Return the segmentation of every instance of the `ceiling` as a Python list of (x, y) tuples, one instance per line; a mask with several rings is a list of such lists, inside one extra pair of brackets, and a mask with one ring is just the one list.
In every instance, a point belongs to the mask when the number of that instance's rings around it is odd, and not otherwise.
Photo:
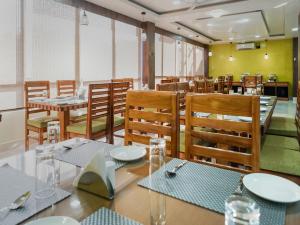
[[(153, 22), (159, 27), (190, 38), (203, 43), (209, 44), (213, 43), (240, 42), (269, 39), (297, 37), (298, 33), (296, 29), (298, 26), (298, 16), (300, 12), (300, 0), (88, 0), (104, 7), (139, 20), (149, 21)], [(142, 10), (146, 12), (144, 19), (141, 14)]]

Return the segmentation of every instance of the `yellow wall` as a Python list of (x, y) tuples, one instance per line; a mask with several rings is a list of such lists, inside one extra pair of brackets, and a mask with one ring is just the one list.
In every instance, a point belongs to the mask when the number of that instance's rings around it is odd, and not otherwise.
[[(263, 74), (265, 80), (267, 80), (267, 76), (271, 73), (275, 73), (278, 77), (279, 81), (289, 81), (289, 89), (290, 97), (292, 92), (293, 72), (293, 52), (292, 39), (286, 39), (282, 40), (277, 40), (265, 42), (261, 42), (261, 48), (254, 50), (249, 50), (237, 51), (235, 44), (214, 45), (210, 46), (213, 56), (209, 57), (209, 75), (215, 77), (226, 74), (234, 74), (234, 80), (236, 81), (240, 80), (240, 75), (245, 72), (249, 72), (251, 74), (259, 73)], [(269, 56), (269, 60), (265, 60), (264, 56), (266, 49)], [(234, 59), (233, 61), (229, 61), (228, 59), (231, 53)], [(265, 47), (267, 43), (267, 48)]]

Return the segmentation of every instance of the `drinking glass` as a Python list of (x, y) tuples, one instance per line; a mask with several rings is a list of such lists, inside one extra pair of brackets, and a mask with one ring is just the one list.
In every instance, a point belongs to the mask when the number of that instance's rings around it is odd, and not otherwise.
[(241, 95), (242, 93), (242, 87), (238, 87), (237, 93)]
[(234, 90), (229, 90), (229, 95), (233, 95), (234, 94)]
[(260, 212), (259, 208), (255, 202), (251, 199), (247, 197), (239, 195), (231, 195), (225, 202), (225, 225), (259, 225)]
[[(150, 179), (150, 189), (155, 187), (164, 188), (166, 187), (165, 168), (166, 143), (165, 139), (160, 138), (150, 139), (150, 167), (149, 171)], [(150, 190), (149, 192), (150, 198), (150, 217), (151, 225), (166, 225), (166, 199), (165, 195), (159, 194), (155, 192)], [(159, 176), (153, 176), (153, 174), (156, 170), (160, 170)]]
[(58, 121), (50, 121), (52, 122), (48, 122), (47, 127), (47, 139), (49, 144), (54, 144), (59, 142), (60, 140), (60, 122)]
[(36, 158), (35, 177), (37, 178), (35, 184), (35, 197), (38, 199), (43, 199), (48, 198), (54, 195), (55, 193), (55, 172), (54, 151), (54, 146), (52, 145), (41, 145), (36, 147)]

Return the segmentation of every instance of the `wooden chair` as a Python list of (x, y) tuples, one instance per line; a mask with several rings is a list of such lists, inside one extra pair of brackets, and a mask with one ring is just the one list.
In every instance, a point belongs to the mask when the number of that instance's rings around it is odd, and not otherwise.
[(57, 96), (65, 96), (63, 97), (75, 96), (76, 94), (76, 81), (74, 80), (57, 80)]
[(225, 76), (218, 76), (218, 93), (224, 93), (225, 89), (224, 90), (225, 86)]
[(256, 88), (257, 86), (257, 76), (244, 76), (243, 81), (243, 86), (245, 92), (247, 88)]
[(186, 99), (186, 95), (190, 90), (189, 83), (187, 82), (179, 82), (177, 83), (176, 84), (176, 91), (178, 92), (179, 100), (179, 107), (180, 113), (179, 111), (180, 117), (180, 124), (185, 124), (185, 109)]
[(180, 78), (175, 76), (165, 76), (164, 78), (168, 80), (171, 80), (173, 82), (179, 82), (180, 80)]
[(256, 75), (257, 79), (257, 85), (262, 84), (263, 84), (263, 76), (259, 74), (260, 75)]
[[(50, 116), (50, 111), (47, 111), (35, 108), (28, 107), (28, 102), (35, 99), (43, 97), (50, 98), (50, 81), (28, 81), (24, 83), (25, 106), (25, 149), (28, 150), (29, 148), (29, 139), (36, 139), (41, 146), (46, 138), (45, 139), (44, 135), (47, 131), (47, 123), (51, 121), (56, 120), (56, 118)], [(46, 111), (46, 116), (33, 117), (31, 116), (36, 115), (39, 113), (45, 113)], [(30, 132), (37, 133), (39, 137), (30, 136)]]
[(194, 80), (194, 92), (199, 93), (205, 93), (205, 80), (200, 80), (198, 81)]
[(113, 140), (112, 138), (112, 143), (114, 143), (114, 136), (123, 138), (125, 137), (121, 135), (113, 134), (117, 131), (122, 130), (125, 128), (125, 121), (124, 117), (126, 106), (126, 96), (127, 92), (130, 88), (130, 83), (128, 82), (120, 82), (118, 83), (112, 83), (112, 101), (111, 99), (112, 105), (112, 110), (113, 114), (112, 119), (112, 123), (113, 125), (112, 134)]
[(88, 105), (88, 111), (86, 120), (78, 123), (74, 123), (67, 126), (67, 134), (68, 138), (79, 137), (83, 137), (89, 139), (96, 139), (106, 137), (107, 142), (112, 143), (112, 126), (111, 128), (112, 122), (112, 114), (111, 105), (112, 107), (111, 98), (111, 90), (112, 83), (106, 83), (102, 84), (89, 84)]
[(226, 80), (225, 84), (224, 93), (228, 94), (231, 89), (232, 91), (233, 79), (233, 75), (226, 75)]
[(195, 79), (195, 77), (193, 76), (186, 76), (185, 79), (187, 82), (192, 81), (196, 80)]
[(133, 90), (134, 88), (134, 79), (132, 78), (122, 78), (118, 79), (111, 79), (111, 82), (116, 83), (129, 82), (129, 88)]
[(159, 91), (176, 91), (176, 83), (165, 83), (163, 84), (157, 84), (156, 86), (156, 90)]
[[(179, 108), (178, 95), (176, 92), (160, 91), (127, 91), (125, 121), (125, 139), (124, 141), (125, 145), (130, 145), (133, 143), (138, 143), (146, 145), (149, 145), (151, 137), (164, 137), (167, 141), (167, 155), (174, 157), (177, 157), (179, 145)], [(144, 108), (153, 108), (157, 111), (145, 111)]]
[[(186, 131), (185, 155), (186, 159), (223, 168), (247, 172), (254, 172), (258, 171), (259, 167), (260, 141), (260, 107), (259, 96), (240, 96), (212, 94), (188, 94), (186, 102)], [(222, 113), (224, 115), (251, 117), (253, 122), (242, 122), (230, 120), (223, 120), (215, 118), (213, 115)], [(197, 112), (209, 113), (213, 114), (209, 118), (203, 117), (197, 117), (193, 114)], [(194, 139), (199, 139), (203, 142), (208, 142), (212, 145), (202, 145)], [(226, 160), (228, 163), (218, 163)]]
[(173, 82), (172, 79), (161, 79), (160, 83), (163, 84), (172, 83)]
[(213, 79), (205, 79), (205, 93), (214, 93), (215, 90), (214, 81)]

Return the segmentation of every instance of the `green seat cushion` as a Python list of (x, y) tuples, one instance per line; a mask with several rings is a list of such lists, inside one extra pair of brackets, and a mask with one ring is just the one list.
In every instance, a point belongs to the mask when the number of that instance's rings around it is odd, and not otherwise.
[[(119, 126), (125, 123), (125, 121), (124, 117), (119, 116), (115, 116), (114, 119), (114, 127)], [(95, 120), (104, 122), (107, 120), (105, 119), (107, 118), (103, 117)]]
[(293, 137), (289, 137), (272, 135), (265, 135), (263, 141), (262, 146), (276, 147), (286, 149), (292, 150), (299, 151), (299, 144), (297, 139)]
[(273, 116), (272, 119), (272, 121), (281, 122), (287, 123), (291, 123), (294, 124), (295, 122), (295, 118), (287, 117)]
[(263, 169), (283, 173), (300, 176), (300, 152), (298, 151), (291, 150), (278, 147), (267, 146), (263, 146), (260, 156), (260, 168)]
[[(70, 124), (72, 125), (67, 126), (67, 132), (74, 133), (82, 135), (86, 135), (86, 131), (87, 127), (86, 125), (86, 121), (81, 121), (83, 122), (76, 123)], [(92, 123), (92, 133), (95, 133), (100, 132), (106, 130), (106, 121), (104, 120), (93, 120)]]
[(277, 119), (273, 120), (272, 118), (269, 129), (267, 130), (267, 134), (270, 134), (284, 136), (293, 137), (297, 137), (297, 128), (294, 120), (290, 118), (286, 118), (288, 119), (285, 121), (281, 119)]
[(70, 120), (73, 122), (80, 122), (86, 120), (87, 116), (87, 114), (86, 110), (76, 110), (74, 111), (70, 111)]
[(52, 116), (44, 116), (46, 117), (42, 117), (30, 119), (27, 120), (27, 125), (32, 126), (38, 128), (46, 128), (49, 121), (50, 122), (56, 120), (57, 120), (57, 118)]

